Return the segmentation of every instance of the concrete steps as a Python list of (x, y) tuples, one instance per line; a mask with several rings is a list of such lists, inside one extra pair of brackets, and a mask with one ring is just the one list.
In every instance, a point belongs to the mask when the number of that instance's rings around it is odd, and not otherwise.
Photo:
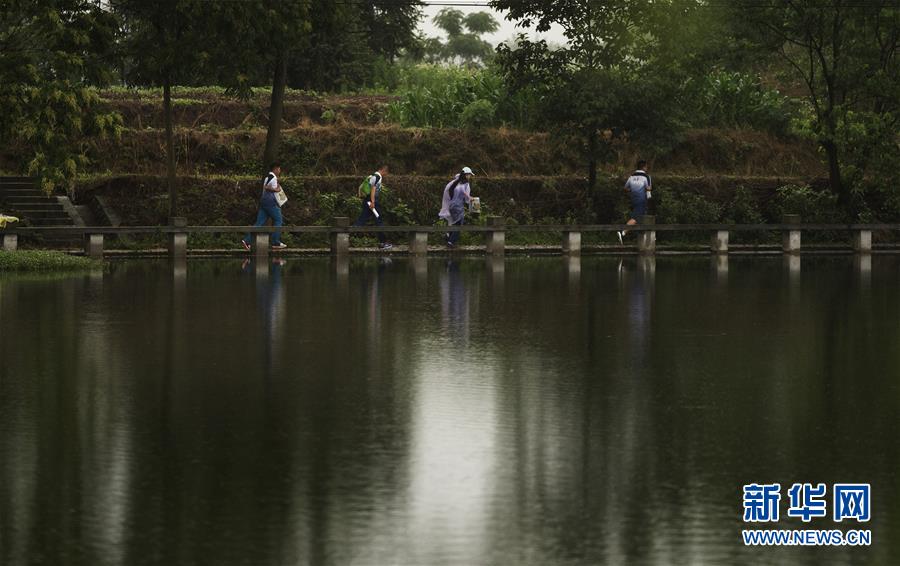
[[(0, 200), (3, 212), (17, 216), (31, 226), (39, 227), (44, 226), (72, 226), (81, 224), (80, 219), (73, 218), (72, 212), (74, 208), (70, 212), (61, 200), (68, 200), (63, 197), (49, 196), (38, 188), (34, 179), (27, 177), (16, 177), (2, 176), (0, 180)], [(57, 236), (47, 235), (45, 239), (57, 241), (72, 240), (72, 236)]]

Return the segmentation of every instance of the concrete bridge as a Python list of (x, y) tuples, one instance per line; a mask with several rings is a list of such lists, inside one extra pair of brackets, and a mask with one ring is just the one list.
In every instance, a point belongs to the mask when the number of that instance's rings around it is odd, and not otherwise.
[(582, 252), (582, 234), (596, 232), (614, 233), (623, 229), (636, 234), (635, 243), (632, 247), (607, 250), (615, 253), (632, 252), (651, 255), (657, 252), (656, 235), (660, 232), (691, 233), (708, 233), (710, 240), (708, 251), (715, 254), (727, 254), (734, 251), (729, 243), (731, 233), (741, 232), (777, 232), (781, 234), (782, 246), (768, 250), (789, 254), (798, 254), (806, 250), (802, 245), (802, 233), (807, 232), (843, 232), (851, 236), (852, 244), (845, 248), (861, 255), (880, 251), (872, 243), (873, 231), (897, 232), (900, 224), (803, 224), (797, 215), (787, 215), (780, 224), (656, 224), (654, 216), (644, 216), (638, 225), (609, 224), (587, 225), (506, 225), (502, 217), (488, 217), (486, 225), (442, 226), (381, 226), (352, 227), (348, 218), (334, 218), (331, 226), (188, 226), (183, 219), (175, 219), (170, 226), (70, 226), (8, 227), (0, 232), (4, 251), (18, 250), (19, 239), (34, 236), (62, 236), (82, 240), (85, 256), (103, 258), (105, 237), (125, 235), (165, 235), (169, 255), (176, 258), (187, 256), (189, 237), (194, 234), (252, 234), (251, 256), (264, 257), (270, 253), (269, 235), (276, 231), (293, 234), (327, 234), (330, 242), (330, 253), (339, 256), (351, 254), (350, 235), (379, 233), (408, 234), (408, 254), (423, 255), (428, 254), (428, 235), (434, 233), (461, 232), (484, 234), (484, 253), (498, 255), (506, 252), (506, 234), (510, 232), (561, 233), (560, 253), (576, 256)]

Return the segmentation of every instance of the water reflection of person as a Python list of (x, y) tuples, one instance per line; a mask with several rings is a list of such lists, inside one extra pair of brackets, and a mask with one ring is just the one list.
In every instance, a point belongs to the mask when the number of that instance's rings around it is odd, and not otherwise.
[(653, 291), (654, 289), (655, 259), (651, 257), (640, 257), (637, 261), (637, 269), (629, 269), (629, 264), (620, 261), (619, 267), (620, 287), (626, 294), (629, 350), (635, 367), (642, 367), (646, 353), (646, 349), (651, 329), (650, 330)]
[(242, 271), (246, 273), (256, 272), (256, 299), (258, 311), (262, 315), (263, 325), (263, 337), (266, 342), (266, 361), (267, 371), (273, 368), (275, 355), (280, 346), (284, 321), (284, 293), (282, 287), (282, 273), (286, 260), (279, 258), (274, 258), (270, 264), (255, 265), (250, 260), (245, 260), (242, 265)]
[(465, 343), (468, 337), (469, 323), (469, 296), (457, 261), (447, 261), (447, 268), (440, 280), (441, 300), (443, 317), (449, 329), (458, 331), (457, 336)]
[[(371, 354), (377, 357), (379, 350), (379, 340), (381, 336), (381, 314), (380, 307), (382, 291), (381, 286), (381, 281), (386, 269), (394, 262), (389, 258), (385, 257), (379, 259), (377, 267), (372, 278), (365, 276), (357, 278), (361, 285), (361, 290), (369, 325), (369, 329), (366, 335), (367, 343)], [(370, 275), (367, 270), (366, 275)]]

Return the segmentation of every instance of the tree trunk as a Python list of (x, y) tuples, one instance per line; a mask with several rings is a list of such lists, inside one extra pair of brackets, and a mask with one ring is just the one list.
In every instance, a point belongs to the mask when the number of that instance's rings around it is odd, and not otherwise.
[(600, 200), (596, 194), (597, 178), (597, 147), (598, 141), (596, 129), (592, 129), (588, 134), (588, 197), (592, 200), (598, 221), (601, 217), (601, 211), (599, 210)]
[(284, 94), (286, 83), (286, 70), (287, 62), (283, 47), (279, 53), (275, 65), (275, 70), (270, 104), (266, 145), (263, 160), (263, 167), (267, 168), (277, 157), (280, 142), (281, 128), (283, 112)]
[(173, 218), (178, 216), (178, 200), (176, 178), (174, 146), (174, 138), (172, 120), (171, 85), (170, 76), (165, 77), (163, 89), (163, 100), (166, 143), (167, 179), (167, 184), (169, 195), (169, 217)]
[(849, 193), (843, 183), (838, 155), (838, 148), (836, 143), (831, 140), (824, 140), (820, 142), (825, 151), (828, 164), (829, 174), (829, 182), (831, 190), (838, 196), (838, 202), (844, 210), (850, 212), (851, 201)]

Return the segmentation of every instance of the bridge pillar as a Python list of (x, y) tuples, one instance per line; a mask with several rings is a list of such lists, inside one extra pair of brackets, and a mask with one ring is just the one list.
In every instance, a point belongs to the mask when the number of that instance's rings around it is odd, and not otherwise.
[[(788, 253), (795, 254), (800, 253), (801, 247), (801, 232), (798, 230), (788, 230), (783, 233), (783, 249), (784, 253)], [(792, 214), (787, 214), (783, 216), (783, 224), (799, 224), (801, 220), (800, 215)]]
[(485, 244), (487, 253), (493, 255), (501, 255), (505, 253), (505, 232), (503, 228), (505, 225), (505, 218), (497, 216), (489, 216), (487, 219), (487, 225), (497, 229), (486, 232)]
[(270, 242), (270, 233), (262, 232), (251, 233), (251, 244), (252, 248), (251, 252), (254, 257), (258, 259), (263, 259), (268, 258)]
[[(656, 235), (655, 231), (639, 231), (637, 238), (639, 253), (651, 254), (655, 253), (656, 241)], [(642, 215), (639, 220), (639, 224), (644, 225), (655, 225), (655, 216), (651, 215)]]
[(729, 247), (729, 231), (721, 230), (713, 233), (711, 241), (711, 249), (712, 253), (723, 254), (727, 254)]
[(428, 232), (415, 232), (410, 235), (409, 246), (409, 251), (411, 254), (418, 255), (427, 254), (428, 240)]
[(337, 256), (345, 256), (349, 254), (349, 233), (345, 230), (350, 226), (349, 217), (334, 217), (332, 226), (339, 231), (335, 231), (330, 234), (330, 240), (331, 254)]
[(857, 253), (866, 254), (871, 253), (872, 249), (872, 230), (861, 230), (854, 233), (853, 244), (853, 248)]
[(104, 240), (104, 234), (84, 234), (84, 251), (85, 255), (91, 258), (100, 259), (103, 257)]
[(569, 255), (579, 255), (581, 252), (581, 232), (575, 231), (563, 231), (562, 248), (562, 253)]
[[(185, 258), (187, 254), (187, 246), (188, 234), (185, 232), (173, 232), (168, 234), (168, 245), (169, 253), (171, 258)], [(187, 219), (184, 217), (172, 217), (169, 224), (174, 227), (187, 227)]]
[(17, 249), (18, 238), (17, 234), (3, 234), (3, 250), (9, 252), (16, 251)]

